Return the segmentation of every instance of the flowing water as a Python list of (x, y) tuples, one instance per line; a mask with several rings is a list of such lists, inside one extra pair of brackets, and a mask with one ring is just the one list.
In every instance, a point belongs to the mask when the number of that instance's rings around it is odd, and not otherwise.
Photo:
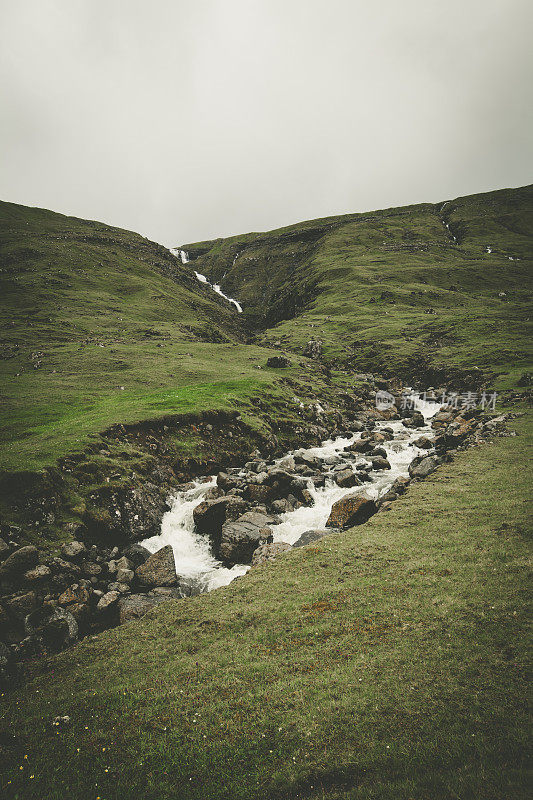
[[(363, 491), (375, 500), (386, 493), (397, 478), (408, 475), (408, 467), (415, 456), (429, 453), (414, 446), (413, 442), (421, 436), (433, 437), (433, 431), (427, 423), (440, 408), (442, 404), (415, 400), (415, 406), (425, 416), (426, 424), (424, 428), (408, 429), (400, 421), (384, 421), (377, 424), (375, 430), (382, 428), (392, 429), (394, 438), (379, 445), (385, 449), (392, 469), (368, 472), (373, 480), (360, 486), (348, 489), (340, 487), (328, 476), (324, 487), (318, 488), (309, 479), (308, 486), (314, 501), (314, 506), (303, 506), (296, 510), (280, 515), (280, 524), (272, 526), (274, 541), (294, 544), (306, 530), (324, 528), (333, 504), (346, 494)], [(194, 533), (193, 509), (202, 501), (207, 491), (216, 485), (216, 477), (194, 482), (194, 488), (181, 492), (173, 499), (171, 508), (164, 516), (160, 535), (145, 540), (142, 544), (152, 553), (169, 544), (173, 547), (177, 574), (183, 589), (195, 592), (209, 591), (228, 584), (236, 577), (244, 574), (249, 570), (249, 565), (236, 565), (231, 568), (224, 567), (212, 554), (208, 537)], [(324, 460), (344, 453), (344, 448), (361, 437), (359, 433), (349, 437), (326, 441), (321, 446), (295, 451), (295, 454), (305, 454)], [(349, 459), (345, 463), (347, 467), (365, 460), (365, 456), (357, 453), (347, 453)]]
[[(216, 284), (211, 284), (205, 276), (195, 271), (195, 275), (198, 281), (209, 286), (216, 293), (232, 304), (236, 309), (238, 313), (242, 313), (242, 307), (238, 301), (226, 295), (221, 289), (220, 285)], [(190, 261), (187, 251), (179, 248), (170, 248), (170, 252), (176, 257), (180, 258), (182, 264), (188, 264)]]
[(242, 308), (239, 302), (223, 293), (219, 285), (217, 284), (211, 284), (205, 276), (195, 271), (195, 275), (198, 280), (199, 281), (210, 286), (212, 290), (235, 306), (238, 312), (238, 313), (242, 313)]

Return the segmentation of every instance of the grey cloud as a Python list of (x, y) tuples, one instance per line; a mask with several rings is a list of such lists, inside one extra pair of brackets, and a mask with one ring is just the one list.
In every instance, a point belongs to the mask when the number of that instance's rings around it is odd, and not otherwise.
[(128, 227), (168, 244), (275, 227), (308, 218), (448, 197), (530, 182), (532, 157), (531, 106), (528, 96), (532, 75), (529, 40), (533, 11), (528, 0), (383, 0), (377, 4), (353, 0), (142, 0), (0, 0), (0, 89), (2, 198)]

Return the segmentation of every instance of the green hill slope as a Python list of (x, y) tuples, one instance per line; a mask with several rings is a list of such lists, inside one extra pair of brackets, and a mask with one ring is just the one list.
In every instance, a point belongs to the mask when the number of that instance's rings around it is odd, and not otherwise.
[(251, 234), (182, 246), (188, 251), (196, 269), (222, 284), (224, 290), (242, 301), (250, 330), (263, 330), (257, 341), (276, 342), (298, 351), (312, 337), (323, 340), (325, 359), (363, 370), (414, 376), (429, 382), (456, 379), (462, 386), (488, 379), (500, 378), (499, 385), (510, 386), (531, 362), (531, 279), (533, 263), (533, 186), (465, 197), (436, 205), (426, 204), (310, 221), (263, 234)]
[[(134, 422), (183, 412), (227, 408), (234, 398), (245, 399), (279, 375), (260, 369), (269, 354), (265, 346), (301, 352), (312, 336), (324, 342), (324, 361), (339, 368), (419, 378), (427, 384), (448, 380), (469, 388), (484, 381), (509, 388), (531, 364), (532, 186), (474, 196), (436, 205), (428, 204), (310, 221), (268, 233), (256, 233), (185, 246), (193, 264), (185, 266), (165, 248), (131, 232), (38, 209), (0, 202), (0, 298), (2, 314), (0, 350), (2, 469), (35, 469), (87, 444), (88, 438), (113, 424)], [(242, 315), (194, 277), (193, 266), (243, 303)]]
[(42, 210), (0, 202), (0, 242), (1, 354), (0, 358), (2, 467), (6, 469), (38, 467), (87, 442), (87, 436), (118, 422), (130, 422), (182, 411), (223, 406), (232, 394), (244, 395), (270, 377), (252, 368), (266, 357), (255, 348), (245, 345), (236, 310), (196, 279), (193, 272), (163, 247), (127, 231)]

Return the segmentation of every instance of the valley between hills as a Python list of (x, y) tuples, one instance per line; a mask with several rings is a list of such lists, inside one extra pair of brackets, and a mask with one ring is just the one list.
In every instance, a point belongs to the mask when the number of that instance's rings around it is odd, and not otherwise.
[[(425, 204), (309, 221), (269, 232), (164, 247), (128, 230), (5, 202), (0, 204), (1, 389), (0, 540), (0, 675), (3, 685), (0, 743), (2, 792), (12, 798), (280, 798), (526, 798), (527, 578), (530, 561), (531, 335), (533, 188), (529, 186)], [(187, 534), (215, 575), (212, 583), (190, 578), (164, 525)], [(429, 400), (431, 408), (405, 403), (412, 389)], [(288, 535), (298, 514), (298, 536)]]

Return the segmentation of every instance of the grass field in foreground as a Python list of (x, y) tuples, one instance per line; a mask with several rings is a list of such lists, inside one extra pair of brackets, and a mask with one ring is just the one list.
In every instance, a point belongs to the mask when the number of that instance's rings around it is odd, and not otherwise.
[[(461, 454), (364, 526), (328, 536), (316, 546), (300, 549), (210, 595), (165, 604), (149, 617), (86, 641), (41, 667), (43, 674), (19, 692), (3, 698), (1, 789), (5, 798), (61, 800), (119, 800), (221, 800), (293, 798), (431, 800), (450, 798), (493, 800), (529, 797), (525, 772), (527, 717), (526, 699), (528, 536), (528, 495), (531, 479), (525, 467), (531, 448), (527, 421), (517, 421), (518, 438), (503, 438)], [(55, 729), (48, 724), (58, 714), (72, 717), (69, 728)]]

